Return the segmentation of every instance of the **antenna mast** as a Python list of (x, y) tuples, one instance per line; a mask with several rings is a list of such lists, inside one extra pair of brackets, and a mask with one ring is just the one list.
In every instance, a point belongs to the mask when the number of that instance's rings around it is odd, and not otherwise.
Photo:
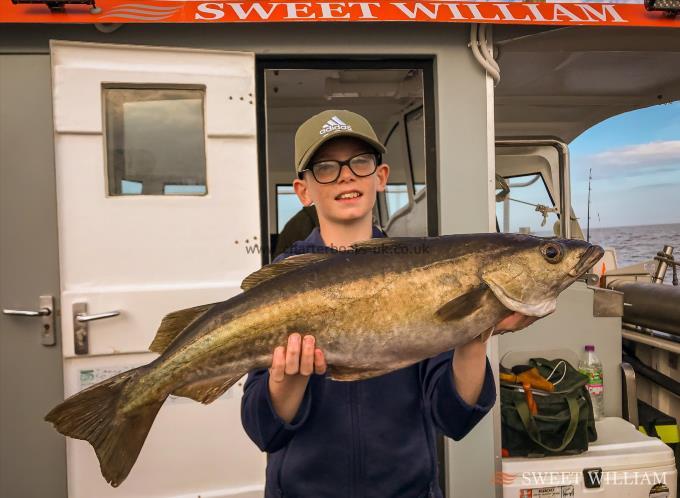
[(589, 242), (590, 236), (590, 216), (591, 194), (591, 188), (592, 172), (592, 168), (590, 168), (589, 171), (588, 195), (587, 212), (587, 234), (586, 241)]

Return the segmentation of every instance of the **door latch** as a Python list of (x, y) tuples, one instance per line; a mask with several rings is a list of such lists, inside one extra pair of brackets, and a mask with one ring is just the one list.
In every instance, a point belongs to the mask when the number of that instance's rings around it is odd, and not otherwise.
[(89, 353), (89, 322), (92, 321), (116, 316), (120, 315), (120, 311), (113, 311), (87, 315), (87, 302), (78, 302), (73, 304), (74, 349), (76, 355), (84, 355)]
[(3, 309), (2, 311), (4, 315), (33, 317), (41, 317), (42, 321), (41, 342), (42, 346), (54, 346), (56, 343), (56, 338), (54, 328), (54, 298), (50, 295), (40, 296), (39, 304), (39, 308), (37, 311), (29, 310), (23, 310)]

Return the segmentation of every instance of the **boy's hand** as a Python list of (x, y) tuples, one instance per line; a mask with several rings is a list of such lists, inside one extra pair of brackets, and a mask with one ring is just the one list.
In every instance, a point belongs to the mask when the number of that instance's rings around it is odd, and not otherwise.
[(324, 374), (327, 367), (323, 353), (320, 349), (315, 347), (315, 340), (313, 336), (307, 334), (304, 338), (298, 333), (294, 333), (289, 336), (287, 346), (280, 346), (275, 348), (272, 358), (272, 365), (269, 371), (269, 382), (268, 386), (273, 406), (278, 415), (289, 424), (299, 409), (311, 373)]
[(516, 312), (511, 315), (507, 317), (500, 322), (495, 327), (496, 331), (503, 332), (513, 332), (524, 328), (536, 321), (538, 317), (524, 315), (518, 312)]
[(313, 373), (324, 374), (326, 370), (326, 362), (322, 351), (315, 347), (315, 338), (310, 335), (306, 335), (303, 339), (299, 333), (294, 333), (289, 336), (287, 346), (279, 346), (274, 350), (270, 372), (270, 378), (275, 382), (285, 382), (287, 377), (294, 376), (301, 376), (308, 377)]

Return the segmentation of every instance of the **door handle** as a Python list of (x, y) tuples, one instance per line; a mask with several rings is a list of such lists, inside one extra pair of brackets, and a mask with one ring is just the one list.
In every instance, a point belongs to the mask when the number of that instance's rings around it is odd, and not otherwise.
[(47, 308), (42, 308), (37, 311), (21, 310), (3, 309), (3, 314), (9, 315), (24, 316), (46, 316), (51, 314), (51, 310)]
[(75, 355), (85, 355), (89, 353), (89, 322), (92, 321), (119, 316), (121, 312), (117, 310), (94, 314), (88, 314), (87, 306), (87, 302), (77, 302), (73, 304), (74, 349)]
[(6, 315), (25, 317), (42, 317), (42, 323), (41, 344), (44, 346), (54, 346), (56, 343), (56, 337), (54, 331), (54, 298), (50, 295), (40, 296), (38, 311), (28, 310), (3, 309), (2, 313)]
[(88, 315), (83, 313), (75, 315), (78, 322), (87, 322), (116, 316), (120, 315), (120, 311), (112, 311), (103, 313)]

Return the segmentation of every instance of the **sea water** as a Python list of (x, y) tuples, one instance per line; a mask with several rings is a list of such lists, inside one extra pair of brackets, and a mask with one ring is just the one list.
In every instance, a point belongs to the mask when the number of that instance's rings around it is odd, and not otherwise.
[[(662, 250), (664, 245), (671, 245), (674, 249), (674, 257), (676, 261), (680, 261), (680, 223), (668, 224), (613, 227), (590, 227), (590, 242), (606, 248), (615, 248), (618, 267), (622, 267), (646, 261), (652, 260), (656, 254)], [(545, 231), (538, 231), (535, 235), (546, 237), (553, 236), (553, 232)], [(671, 283), (672, 271), (670, 267), (666, 273), (666, 283)], [(586, 227), (582, 226), (584, 237), (586, 236)], [(652, 273), (656, 267), (656, 262), (651, 269)], [(680, 279), (680, 267), (678, 273)]]
[[(591, 227), (590, 234), (590, 242), (606, 247), (613, 247), (616, 251), (618, 266), (626, 266), (651, 259), (666, 245), (673, 246), (675, 259), (680, 261), (680, 223), (673, 224), (596, 228)], [(585, 227), (583, 231), (585, 236)]]

